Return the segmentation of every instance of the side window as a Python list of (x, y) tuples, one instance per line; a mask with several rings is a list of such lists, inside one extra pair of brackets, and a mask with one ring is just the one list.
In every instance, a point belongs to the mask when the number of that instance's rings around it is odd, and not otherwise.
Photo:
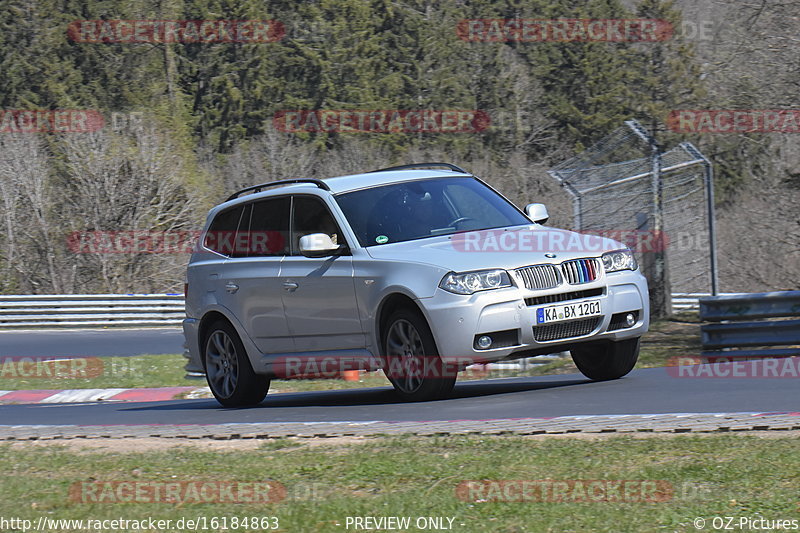
[(249, 256), (280, 256), (289, 254), (289, 223), (290, 197), (273, 198), (254, 202), (250, 222), (248, 238)]
[(240, 205), (221, 212), (216, 215), (204, 237), (203, 245), (207, 248), (225, 256), (232, 256), (234, 251), (236, 231), (239, 226), (244, 210), (244, 206)]
[(344, 244), (344, 240), (340, 230), (329, 210), (322, 200), (311, 196), (294, 196), (293, 201), (292, 242), (292, 255), (299, 255), (299, 241), (302, 236), (314, 233), (324, 233), (329, 235), (335, 244)]

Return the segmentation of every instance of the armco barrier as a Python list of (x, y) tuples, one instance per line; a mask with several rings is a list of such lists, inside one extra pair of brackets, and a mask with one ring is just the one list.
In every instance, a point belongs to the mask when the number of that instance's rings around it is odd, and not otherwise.
[(88, 295), (0, 295), (0, 328), (23, 328), (64, 327), (69, 328), (119, 326), (178, 326), (185, 316), (184, 298), (182, 294), (110, 294)]
[[(800, 333), (800, 320), (791, 318), (800, 316), (800, 291), (782, 291), (778, 292), (716, 296), (699, 298), (701, 320), (715, 323), (701, 325), (703, 356), (714, 357), (775, 357), (800, 355)], [(772, 348), (776, 346), (784, 348)]]
[(699, 307), (699, 298), (705, 296), (709, 296), (709, 293), (672, 293), (672, 305), (673, 311), (679, 312), (690, 311), (697, 311)]
[[(0, 328), (26, 328), (59, 327), (71, 328), (121, 326), (179, 326), (184, 316), (184, 299), (182, 294), (110, 294), (84, 295), (0, 295)], [(677, 311), (696, 311), (699, 305), (698, 299), (708, 295), (695, 293), (672, 293), (673, 308)]]

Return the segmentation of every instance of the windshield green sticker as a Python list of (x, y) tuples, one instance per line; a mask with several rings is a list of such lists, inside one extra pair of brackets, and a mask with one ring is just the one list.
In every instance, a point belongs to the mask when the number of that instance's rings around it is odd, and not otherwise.
[(389, 240), (390, 239), (386, 236), (384, 235), (380, 235), (375, 238), (376, 243), (381, 244), (387, 243)]

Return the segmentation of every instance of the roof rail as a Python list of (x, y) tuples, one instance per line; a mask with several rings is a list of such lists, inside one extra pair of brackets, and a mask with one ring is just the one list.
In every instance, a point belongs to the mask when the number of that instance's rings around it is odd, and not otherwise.
[(263, 189), (269, 187), (286, 185), (300, 183), (311, 183), (326, 191), (330, 191), (329, 186), (321, 180), (313, 178), (295, 178), (289, 179), (275, 181), (247, 187), (236, 192), (226, 199), (226, 202), (234, 199), (247, 192), (259, 192)]
[(463, 169), (453, 164), (440, 162), (429, 162), (427, 163), (419, 163), (396, 166), (372, 171), (367, 173), (399, 170), (405, 170), (418, 168), (437, 167), (444, 167), (456, 172), (467, 174), (470, 174)]

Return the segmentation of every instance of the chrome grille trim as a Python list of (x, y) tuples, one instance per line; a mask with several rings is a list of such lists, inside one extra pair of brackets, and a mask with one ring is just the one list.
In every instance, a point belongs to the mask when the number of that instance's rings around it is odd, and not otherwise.
[(598, 260), (593, 258), (583, 258), (574, 260), (566, 261), (561, 264), (561, 271), (565, 280), (571, 285), (575, 285), (587, 283), (594, 281), (600, 277), (600, 265)]
[(560, 277), (556, 265), (546, 264), (520, 268), (516, 270), (519, 277), (523, 282), (526, 288), (532, 290), (537, 290), (548, 289), (556, 287), (561, 283)]

